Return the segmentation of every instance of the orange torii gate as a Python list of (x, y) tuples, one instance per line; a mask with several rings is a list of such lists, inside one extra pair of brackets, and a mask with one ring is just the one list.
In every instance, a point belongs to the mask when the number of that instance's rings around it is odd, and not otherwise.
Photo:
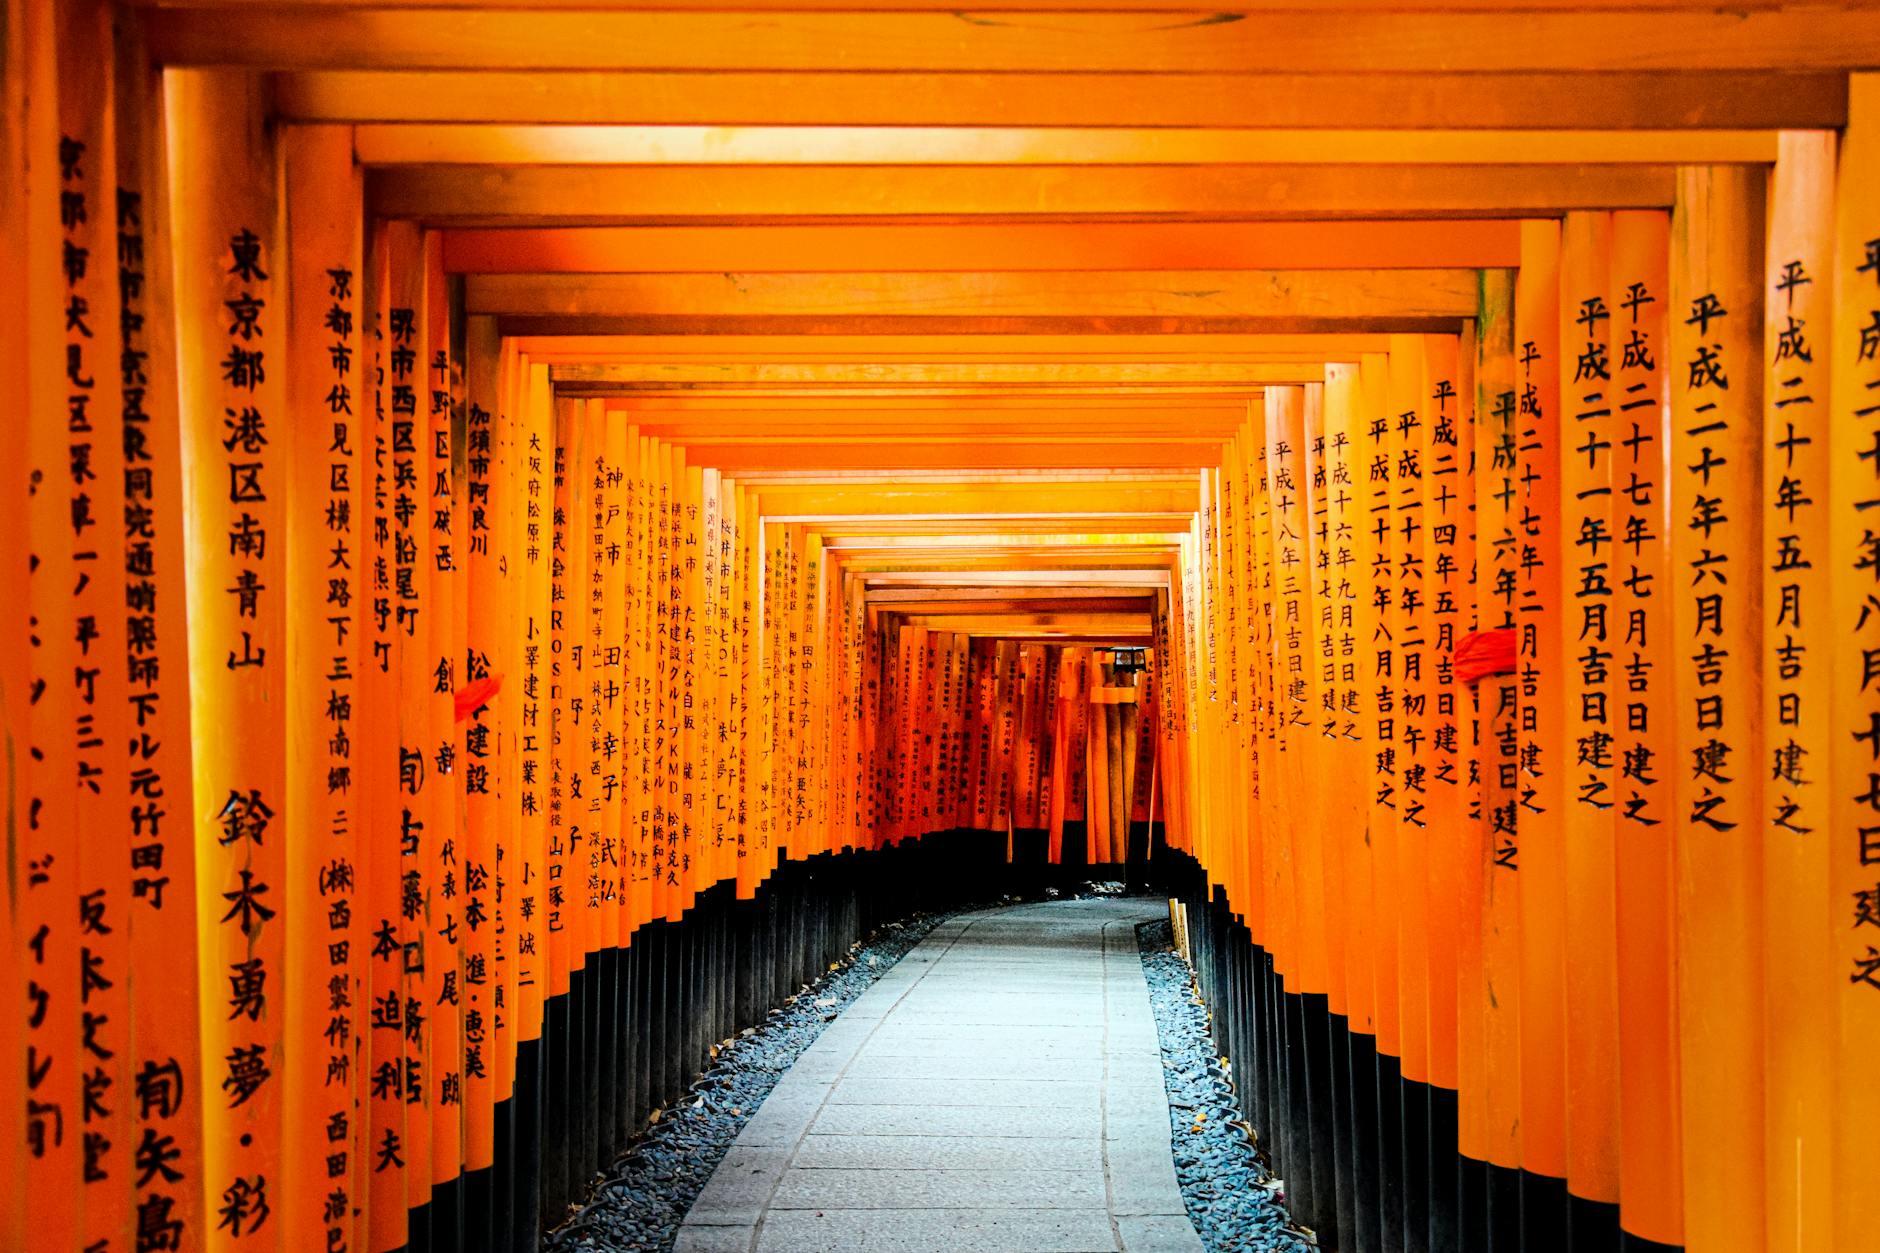
[(1176, 5), (1044, 0), (982, 24), (915, 0), (883, 8), (252, 3), (3, 0), (0, 356), (22, 424), (0, 514), (14, 614), (0, 653), (12, 1009), (0, 1017), (0, 1130), (13, 1137), (0, 1246), (53, 1250), (525, 1248), (731, 1037), (890, 917), (985, 890), (1122, 879), (1174, 899), (1247, 1114), (1320, 1246), (1359, 1250), (1686, 1248), (1702, 1253), (1860, 1249), (1880, 1204), (1863, 1137), (1880, 1116), (1880, 629), (1876, 388), (1880, 17), (1858, 6), (1485, 4), (1410, 11), (1350, 0), (1194, 21)]

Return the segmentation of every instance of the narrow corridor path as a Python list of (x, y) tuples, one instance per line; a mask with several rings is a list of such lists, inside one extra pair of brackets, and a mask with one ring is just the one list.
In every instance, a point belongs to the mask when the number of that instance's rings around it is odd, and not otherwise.
[(676, 1253), (828, 1253), (856, 1249), (935, 1253), (1199, 1253), (1202, 1246), (1185, 1212), (1171, 1160), (1169, 1113), (1156, 1027), (1137, 949), (1134, 926), (1163, 914), (1160, 904), (1137, 899), (1032, 904), (962, 915), (944, 923), (847, 1009), (800, 1058), (741, 1132), (684, 1222)]

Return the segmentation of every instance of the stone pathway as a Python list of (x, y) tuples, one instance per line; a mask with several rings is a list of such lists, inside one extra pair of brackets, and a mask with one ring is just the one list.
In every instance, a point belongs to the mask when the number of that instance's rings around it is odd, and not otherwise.
[(834, 1021), (786, 1074), (742, 1131), (683, 1222), (674, 1253), (887, 1253), (1202, 1253), (1176, 1182), (1158, 1036), (1134, 935), (1135, 924), (1163, 915), (1159, 905), (1141, 900), (1091, 900), (1026, 905), (961, 915), (943, 923)]

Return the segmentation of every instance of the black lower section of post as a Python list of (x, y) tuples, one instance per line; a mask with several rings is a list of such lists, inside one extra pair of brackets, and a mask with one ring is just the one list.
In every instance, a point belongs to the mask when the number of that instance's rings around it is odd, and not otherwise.
[(1568, 1246), (1572, 1253), (1616, 1253), (1619, 1247), (1619, 1208), (1617, 1204), (1599, 1202), (1569, 1194), (1568, 1199)]
[(1452, 1089), (1432, 1086), (1427, 1089), (1428, 1105), (1427, 1151), (1428, 1155), (1428, 1247), (1434, 1253), (1467, 1247), (1461, 1240), (1460, 1213), (1460, 1171), (1458, 1094)]
[(1521, 1179), (1521, 1216), (1523, 1253), (1566, 1253), (1568, 1232), (1568, 1195), (1565, 1180), (1523, 1171)]
[(1401, 1077), (1399, 1083), (1402, 1136), (1402, 1159), (1404, 1222), (1403, 1247), (1407, 1253), (1432, 1253), (1429, 1241), (1430, 1199), (1429, 1126), (1429, 1087), (1426, 1083)]
[(1518, 1169), (1490, 1164), (1488, 1168), (1487, 1206), (1488, 1218), (1488, 1249), (1493, 1253), (1518, 1253), (1521, 1248), (1521, 1173)]
[(1459, 1151), (1459, 1097), (1455, 1090), (1403, 1077), (1401, 1062), (1343, 1015), (1331, 1013), (1326, 996), (1289, 989), (1269, 953), (1255, 943), (1224, 894), (1187, 855), (1157, 845), (1151, 854), (1162, 884), (1185, 904), (1190, 958), (1210, 1012), (1216, 1046), (1228, 1061), (1243, 1111), (1256, 1130), (1258, 1149), (1270, 1167), (1287, 1181), (1286, 1204), (1295, 1223), (1313, 1230), (1319, 1248), (1344, 1253), (1682, 1253), (1623, 1232), (1618, 1207), (1570, 1196), (1564, 1181), (1463, 1157)]
[(1458, 1157), (1458, 1231), (1454, 1248), (1463, 1249), (1487, 1249), (1489, 1245), (1488, 1226), (1487, 1163), (1469, 1157)]

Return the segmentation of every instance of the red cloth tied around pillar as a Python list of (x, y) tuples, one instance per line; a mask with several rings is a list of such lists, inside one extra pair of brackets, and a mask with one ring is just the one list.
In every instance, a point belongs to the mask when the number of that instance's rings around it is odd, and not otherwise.
[(499, 672), (477, 680), (454, 692), (455, 721), (461, 722), (467, 719), (489, 702), (500, 688), (503, 677)]
[(1457, 680), (1463, 683), (1474, 683), (1487, 676), (1512, 674), (1516, 668), (1516, 634), (1511, 627), (1469, 633), (1461, 638), (1454, 649), (1454, 661)]

